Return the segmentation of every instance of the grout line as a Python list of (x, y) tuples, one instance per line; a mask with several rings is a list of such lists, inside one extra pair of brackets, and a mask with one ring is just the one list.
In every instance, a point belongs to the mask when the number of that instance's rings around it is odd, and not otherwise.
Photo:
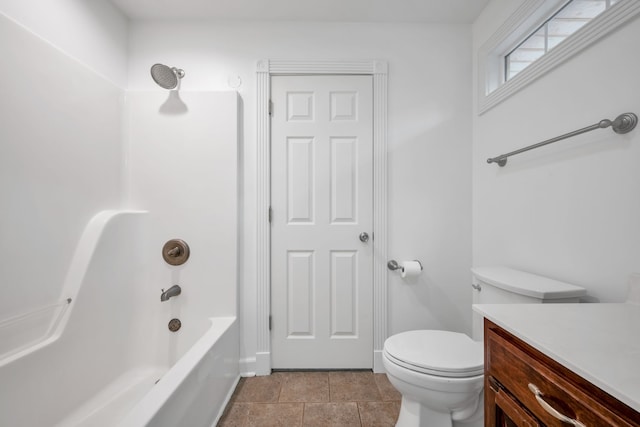
[(358, 411), (358, 415), (360, 426), (362, 426), (362, 416), (360, 410), (360, 405), (357, 401), (356, 403), (356, 406)]
[(279, 384), (278, 397), (276, 401), (276, 403), (280, 403), (281, 394), (282, 392), (283, 384), (286, 379), (286, 377), (285, 376), (281, 376), (283, 377)]
[(330, 373), (328, 371), (327, 374), (327, 379), (329, 390), (329, 402), (333, 402), (332, 394), (331, 377)]

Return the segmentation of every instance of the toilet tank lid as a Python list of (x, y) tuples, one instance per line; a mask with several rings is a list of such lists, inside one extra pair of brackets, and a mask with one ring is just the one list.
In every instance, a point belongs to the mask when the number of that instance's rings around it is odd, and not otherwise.
[(471, 269), (473, 274), (477, 280), (514, 293), (541, 299), (548, 300), (577, 297), (586, 295), (586, 289), (570, 284), (545, 277), (505, 267), (475, 267)]

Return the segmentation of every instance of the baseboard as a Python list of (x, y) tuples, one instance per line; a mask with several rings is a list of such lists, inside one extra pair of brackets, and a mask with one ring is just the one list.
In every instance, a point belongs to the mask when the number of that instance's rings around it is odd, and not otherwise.
[[(270, 352), (263, 352), (261, 353), (257, 353), (255, 358), (251, 357), (240, 360), (240, 376), (242, 377), (263, 376), (271, 374), (271, 361)], [(382, 350), (375, 350), (373, 353), (373, 373), (386, 373), (382, 361)]]
[(382, 356), (383, 350), (374, 350), (373, 357), (373, 372), (376, 373), (386, 373), (386, 371), (383, 365), (382, 360)]
[(240, 359), (239, 363), (240, 377), (252, 377), (256, 375), (256, 357), (248, 357), (246, 358)]
[(270, 352), (258, 352), (256, 356), (255, 375), (260, 376), (271, 375), (271, 359)]

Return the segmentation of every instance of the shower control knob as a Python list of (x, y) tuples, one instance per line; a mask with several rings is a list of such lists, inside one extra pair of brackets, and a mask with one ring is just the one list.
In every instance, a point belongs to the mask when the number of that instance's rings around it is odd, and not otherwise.
[(169, 264), (175, 266), (181, 265), (185, 263), (188, 259), (190, 255), (190, 250), (188, 244), (184, 241), (180, 239), (173, 239), (166, 242), (162, 249), (162, 255), (164, 260)]
[(364, 232), (362, 232), (359, 236), (360, 241), (364, 243), (367, 243), (369, 241), (369, 237), (368, 233)]

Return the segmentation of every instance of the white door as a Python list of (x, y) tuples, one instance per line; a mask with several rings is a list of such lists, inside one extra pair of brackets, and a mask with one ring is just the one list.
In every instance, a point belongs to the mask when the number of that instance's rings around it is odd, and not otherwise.
[(372, 272), (373, 250), (373, 140), (373, 89), (371, 76), (273, 76), (271, 82), (272, 116), (271, 160), (272, 164), (271, 197), (272, 208), (271, 249), (272, 368), (277, 369), (302, 369), (373, 368), (373, 311)]

